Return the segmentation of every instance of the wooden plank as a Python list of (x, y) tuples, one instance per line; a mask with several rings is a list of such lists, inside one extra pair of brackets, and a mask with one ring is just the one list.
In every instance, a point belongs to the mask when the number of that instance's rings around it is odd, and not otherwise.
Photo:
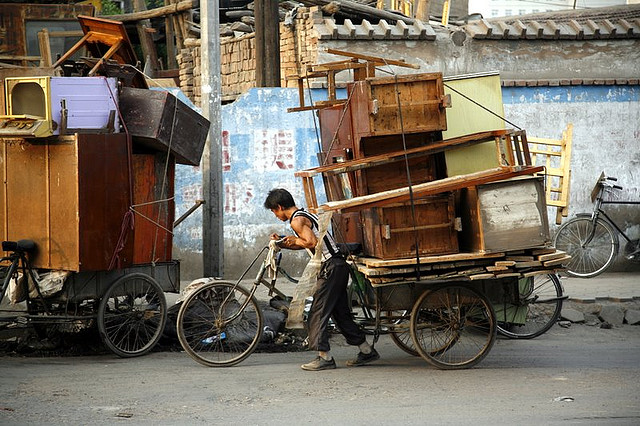
[[(392, 268), (378, 267), (372, 268), (361, 264), (355, 263), (356, 267), (359, 271), (368, 276), (378, 276), (411, 274), (415, 274), (416, 269), (414, 265), (414, 267), (400, 267)], [(420, 265), (420, 272), (426, 272), (432, 270), (431, 266), (427, 265)]]
[(495, 262), (495, 266), (505, 266), (510, 267), (508, 266), (513, 266), (517, 263), (515, 261), (509, 260), (507, 261), (497, 261)]
[[(454, 254), (435, 256), (425, 256), (419, 258), (420, 264), (424, 264), (448, 262), (453, 262), (461, 260), (482, 259), (504, 257), (504, 253), (459, 253)], [(369, 267), (386, 267), (404, 265), (412, 265), (417, 263), (415, 258), (384, 260), (375, 258), (363, 257), (356, 257), (356, 262), (364, 264)]]
[(492, 272), (500, 271), (511, 270), (506, 266), (487, 266), (486, 269), (487, 271)]
[(534, 257), (532, 256), (527, 256), (521, 255), (523, 256), (507, 256), (506, 260), (510, 260), (518, 262), (527, 262), (534, 261)]
[(552, 260), (564, 257), (566, 256), (566, 252), (565, 252), (561, 250), (558, 250), (553, 253), (541, 255), (536, 258), (540, 261), (545, 261)]
[(550, 266), (561, 265), (565, 263), (572, 258), (570, 257), (572, 256), (566, 255), (564, 257), (557, 259), (544, 262), (543, 263), (544, 266), (546, 267)]
[(533, 260), (535, 261), (530, 261), (516, 262), (515, 267), (516, 268), (526, 268), (533, 267), (542, 266), (542, 262)]
[[(466, 187), (522, 175), (535, 173), (543, 169), (543, 167), (504, 168), (500, 167), (479, 172), (442, 179), (435, 181), (416, 185), (411, 188), (414, 197), (430, 195), (451, 191)], [(328, 202), (318, 207), (318, 211), (340, 211), (344, 212), (355, 211), (396, 202), (409, 200), (410, 194), (410, 187), (406, 187), (374, 194), (356, 197), (348, 200)]]
[(508, 272), (506, 273), (497, 273), (494, 275), (498, 278), (516, 277), (520, 277), (521, 275), (521, 273), (517, 272)]
[(557, 252), (555, 251), (557, 250), (553, 247), (548, 247), (550, 248), (546, 248), (534, 249), (530, 250), (531, 254), (535, 256), (553, 253)]
[(473, 280), (488, 279), (494, 278), (496, 277), (494, 274), (490, 273), (484, 273), (486, 274), (481, 274), (473, 275), (469, 276), (469, 279), (473, 281)]

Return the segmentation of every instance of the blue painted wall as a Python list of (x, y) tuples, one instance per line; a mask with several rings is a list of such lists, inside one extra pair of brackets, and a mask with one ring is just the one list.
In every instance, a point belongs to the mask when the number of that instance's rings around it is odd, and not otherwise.
[[(291, 191), (299, 205), (305, 205), (300, 180), (294, 177), (294, 172), (317, 166), (318, 139), (312, 111), (287, 113), (287, 108), (299, 106), (297, 89), (263, 88), (251, 90), (233, 103), (222, 107), (225, 277), (236, 278), (253, 258), (272, 232), (287, 233), (289, 227), (280, 222), (262, 205), (267, 192), (274, 187), (284, 187)], [(524, 129), (532, 136), (559, 139), (568, 122), (574, 124), (570, 215), (590, 209), (588, 195), (601, 170), (618, 177), (627, 190), (623, 197), (640, 200), (640, 86), (612, 86), (511, 87), (502, 89), (506, 118)], [(202, 246), (201, 213), (197, 212), (178, 227), (174, 239), (177, 257), (183, 260), (183, 279), (196, 278), (202, 273), (201, 256)], [(178, 166), (176, 173), (176, 217), (189, 208), (202, 194), (202, 174), (198, 167)], [(620, 208), (618, 214), (630, 236), (640, 237), (640, 213), (629, 208)], [(294, 271), (304, 265), (305, 257), (301, 255), (290, 258)], [(326, 91), (320, 89), (311, 91), (313, 101), (324, 100)], [(317, 191), (321, 202), (325, 195), (318, 178)]]

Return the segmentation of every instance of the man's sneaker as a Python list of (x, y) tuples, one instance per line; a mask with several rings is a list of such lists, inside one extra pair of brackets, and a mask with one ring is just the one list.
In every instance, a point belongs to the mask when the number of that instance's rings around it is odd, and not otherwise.
[(317, 371), (329, 369), (336, 369), (336, 364), (334, 359), (326, 360), (319, 355), (317, 358), (310, 362), (306, 364), (301, 365), (301, 369), (309, 371)]
[(380, 357), (377, 351), (373, 347), (369, 354), (364, 354), (363, 352), (359, 352), (356, 358), (352, 360), (346, 361), (346, 365), (350, 367), (353, 366), (358, 366), (365, 365), (371, 362), (378, 360)]

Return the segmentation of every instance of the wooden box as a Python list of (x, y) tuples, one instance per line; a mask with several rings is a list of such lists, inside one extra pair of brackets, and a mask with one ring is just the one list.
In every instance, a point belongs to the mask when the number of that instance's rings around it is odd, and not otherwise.
[[(175, 158), (162, 153), (148, 154), (135, 153), (133, 157), (133, 200), (136, 214), (135, 218), (133, 263), (138, 264), (170, 261), (172, 257), (172, 233), (175, 216), (175, 203), (173, 199), (174, 192)], [(165, 177), (165, 168), (168, 173)]]
[[(346, 160), (362, 158), (367, 155), (362, 139), (370, 138), (368, 151), (374, 144), (386, 142), (381, 137), (388, 136), (396, 137), (392, 146), (388, 146), (387, 152), (396, 151), (403, 149), (401, 136), (404, 132), (406, 139), (415, 134), (437, 133), (431, 140), (442, 140), (441, 131), (447, 128), (445, 107), (448, 103), (444, 93), (441, 73), (427, 73), (398, 76), (397, 80), (393, 77), (373, 78), (348, 84), (348, 91), (351, 95), (351, 100), (345, 105), (332, 106), (318, 110), (323, 150), (329, 158), (328, 164), (332, 163), (335, 158), (342, 157)], [(401, 105), (398, 106), (398, 91)]]
[(403, 75), (392, 77), (372, 78), (351, 83), (348, 88), (348, 92), (352, 94), (351, 106), (352, 110), (351, 116), (353, 131), (358, 137), (441, 131), (447, 128), (445, 109), (446, 105), (442, 75), (438, 73), (426, 73)]
[(462, 220), (462, 230), (459, 236), (461, 250), (475, 252), (496, 252), (520, 249), (546, 245), (550, 242), (543, 178), (539, 177), (528, 177), (504, 181), (500, 181), (463, 189), (460, 194), (459, 213)]
[(415, 227), (410, 202), (399, 203), (381, 207), (375, 207), (361, 212), (364, 232), (364, 255), (385, 259), (394, 259), (416, 257), (416, 239), (418, 246), (417, 252), (419, 256), (458, 253), (457, 233), (455, 229), (455, 218), (454, 199), (451, 195), (431, 196), (415, 200)]
[[(23, 139), (0, 139), (0, 169), (3, 179), (0, 189), (0, 236), (5, 240), (32, 239), (37, 243), (39, 251), (33, 260), (36, 267), (74, 271), (107, 270), (120, 236), (123, 218), (130, 205), (129, 168), (127, 162), (127, 149), (126, 134), (115, 134), (82, 134), (45, 139), (40, 142), (28, 142)], [(129, 266), (132, 262), (132, 245), (130, 241), (120, 253), (120, 266)]]
[(134, 143), (142, 145), (159, 152), (166, 153), (170, 151), (175, 157), (178, 163), (199, 166), (209, 128), (209, 121), (171, 94), (165, 91), (129, 88), (124, 87), (120, 95), (120, 110), (128, 130), (132, 136)]

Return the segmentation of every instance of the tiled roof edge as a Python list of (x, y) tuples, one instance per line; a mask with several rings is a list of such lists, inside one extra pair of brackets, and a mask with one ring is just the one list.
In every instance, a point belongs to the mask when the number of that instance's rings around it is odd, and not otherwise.
[(502, 79), (501, 82), (502, 87), (542, 87), (565, 86), (590, 86), (613, 85), (626, 85), (631, 86), (640, 85), (640, 78), (567, 78), (565, 79)]

